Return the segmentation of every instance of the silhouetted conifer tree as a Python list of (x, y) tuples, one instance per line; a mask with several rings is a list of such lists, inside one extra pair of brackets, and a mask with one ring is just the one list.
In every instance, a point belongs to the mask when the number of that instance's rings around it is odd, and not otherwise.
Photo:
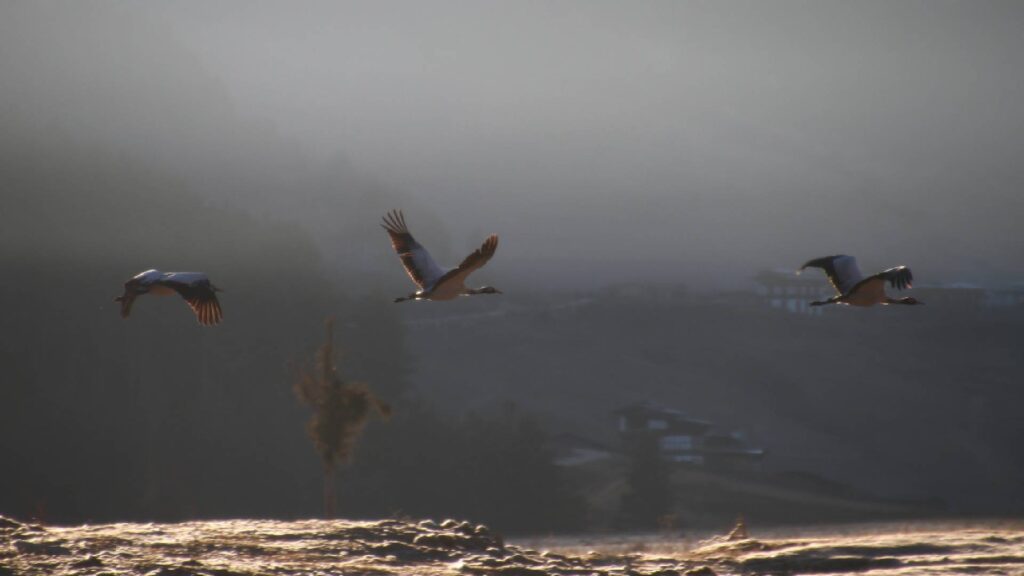
[(337, 504), (335, 476), (337, 465), (351, 460), (356, 440), (374, 411), (382, 418), (390, 417), (390, 406), (376, 397), (364, 382), (345, 382), (338, 373), (335, 361), (333, 321), (329, 319), (326, 324), (326, 342), (317, 352), (313, 371), (301, 366), (293, 386), (296, 396), (314, 411), (306, 428), (321, 458), (324, 469), (324, 500), (325, 516), (330, 518), (335, 515)]

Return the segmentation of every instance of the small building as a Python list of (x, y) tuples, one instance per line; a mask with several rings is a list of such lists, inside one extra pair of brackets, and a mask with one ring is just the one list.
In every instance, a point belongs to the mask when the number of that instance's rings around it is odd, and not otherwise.
[(834, 290), (823, 274), (796, 274), (794, 270), (775, 269), (761, 271), (753, 278), (756, 284), (755, 292), (765, 305), (793, 313), (813, 315), (820, 315), (824, 307), (810, 307), (810, 302), (818, 300), (824, 300), (834, 295)]
[(626, 436), (640, 433), (650, 435), (656, 439), (659, 450), (666, 459), (678, 462), (687, 462), (695, 464), (703, 464), (703, 457), (699, 452), (703, 436), (713, 427), (710, 422), (694, 419), (677, 410), (657, 406), (647, 403), (637, 403), (617, 409), (613, 413), (617, 418), (617, 425), (620, 435)]
[(737, 432), (726, 433), (716, 430), (714, 423), (690, 417), (678, 410), (647, 403), (638, 403), (622, 407), (612, 412), (617, 417), (617, 426), (620, 436), (627, 437), (642, 434), (654, 439), (663, 458), (672, 462), (722, 469), (734, 470), (756, 468), (765, 454), (762, 449), (749, 447)]

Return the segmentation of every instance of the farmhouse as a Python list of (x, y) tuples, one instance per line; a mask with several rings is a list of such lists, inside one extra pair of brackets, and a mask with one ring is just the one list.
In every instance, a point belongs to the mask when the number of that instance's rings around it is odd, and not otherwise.
[(746, 470), (758, 468), (765, 450), (749, 446), (738, 432), (720, 430), (711, 422), (692, 418), (678, 410), (649, 403), (636, 403), (616, 409), (613, 413), (617, 420), (618, 433), (624, 438), (642, 435), (652, 438), (657, 444), (660, 453), (664, 459), (673, 462), (724, 470)]

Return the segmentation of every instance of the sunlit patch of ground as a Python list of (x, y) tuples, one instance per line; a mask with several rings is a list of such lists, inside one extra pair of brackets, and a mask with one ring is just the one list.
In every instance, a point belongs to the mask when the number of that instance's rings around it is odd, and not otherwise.
[(1018, 524), (877, 526), (820, 530), (815, 533), (776, 532), (755, 538), (686, 540), (662, 536), (524, 540), (525, 546), (508, 544), (485, 527), (452, 521), (415, 523), (395, 520), (368, 522), (306, 520), (290, 522), (246, 520), (189, 522), (173, 524), (116, 524), (57, 527), (31, 525), (0, 518), (0, 575), (64, 575), (231, 576), (361, 574), (564, 575), (659, 575), (865, 573), (884, 576), (914, 574), (1024, 574), (1024, 526)]
[(718, 574), (848, 574), (869, 573), (873, 576), (885, 576), (919, 574), (991, 574), (1024, 575), (1024, 520), (989, 520), (941, 522), (874, 523), (753, 530), (749, 538), (729, 540), (722, 536), (702, 534), (671, 536), (664, 534), (534, 538), (523, 541), (527, 545), (572, 556), (620, 555), (628, 558), (659, 559), (683, 559), (690, 565), (710, 567)]

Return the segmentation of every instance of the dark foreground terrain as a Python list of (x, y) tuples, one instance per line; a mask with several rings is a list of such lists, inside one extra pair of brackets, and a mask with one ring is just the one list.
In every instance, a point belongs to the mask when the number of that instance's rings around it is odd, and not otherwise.
[(440, 523), (391, 520), (361, 522), (308, 520), (291, 522), (244, 520), (187, 522), (174, 524), (114, 524), (55, 527), (25, 524), (0, 517), (0, 575), (80, 575), (215, 576), (365, 574), (572, 575), (595, 574), (663, 575), (860, 573), (869, 571), (873, 575), (922, 574), (1024, 574), (1024, 528), (1020, 524), (989, 527), (923, 525), (913, 529), (880, 528), (817, 536), (782, 535), (768, 539), (740, 539), (712, 538), (695, 543), (663, 538), (608, 538), (554, 541), (543, 551), (507, 543), (484, 527), (449, 520)]

